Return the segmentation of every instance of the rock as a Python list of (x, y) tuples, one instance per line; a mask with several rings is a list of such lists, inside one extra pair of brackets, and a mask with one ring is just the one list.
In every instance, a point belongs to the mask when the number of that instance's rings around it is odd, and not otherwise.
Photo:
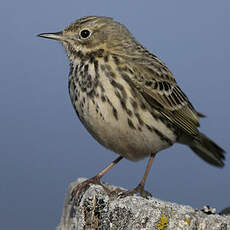
[(226, 207), (228, 208), (224, 208), (220, 213), (220, 215), (225, 215), (230, 216), (230, 207)]
[[(151, 198), (147, 199), (137, 196), (120, 197), (117, 195), (108, 196), (102, 186), (90, 184), (87, 189), (83, 191), (75, 201), (71, 201), (71, 193), (74, 187), (86, 179), (80, 178), (69, 186), (66, 197), (61, 221), (56, 230), (87, 230), (91, 229), (106, 230), (110, 229), (113, 230), (141, 230), (156, 230), (188, 230), (192, 229), (203, 230), (230, 230), (230, 216), (210, 215), (205, 214), (201, 211), (193, 209), (192, 207), (159, 200), (155, 198)], [(111, 190), (119, 189), (117, 187), (105, 184), (104, 185)]]

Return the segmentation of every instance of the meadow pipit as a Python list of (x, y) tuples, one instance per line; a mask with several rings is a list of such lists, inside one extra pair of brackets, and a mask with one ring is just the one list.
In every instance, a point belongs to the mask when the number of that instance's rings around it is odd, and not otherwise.
[(125, 26), (108, 17), (87, 16), (77, 20), (60, 32), (54, 33), (43, 33), (38, 36), (60, 41), (66, 50), (70, 62), (69, 85), (69, 93), (74, 108), (79, 118), (91, 135), (102, 145), (120, 155), (116, 160), (94, 177), (84, 182), (75, 189), (76, 195), (86, 185), (90, 183), (100, 183), (100, 179), (104, 174), (124, 157), (130, 160), (135, 161), (150, 156), (143, 179), (135, 189), (131, 190), (129, 194), (138, 192), (145, 197), (148, 193), (143, 188), (154, 157), (158, 152), (172, 145), (176, 142), (188, 145), (200, 158), (215, 166), (223, 168), (224, 150), (203, 134), (199, 132), (199, 118), (203, 115), (198, 113), (177, 84), (173, 75), (163, 62), (137, 42)]

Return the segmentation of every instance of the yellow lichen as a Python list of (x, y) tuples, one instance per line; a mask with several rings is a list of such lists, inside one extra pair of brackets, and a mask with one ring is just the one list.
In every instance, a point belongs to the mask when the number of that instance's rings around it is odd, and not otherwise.
[(164, 230), (168, 222), (168, 219), (169, 218), (165, 217), (164, 213), (161, 213), (160, 223), (158, 225), (157, 223), (157, 228), (160, 230)]
[(186, 221), (189, 226), (191, 222), (191, 219), (190, 218), (186, 218), (185, 221)]

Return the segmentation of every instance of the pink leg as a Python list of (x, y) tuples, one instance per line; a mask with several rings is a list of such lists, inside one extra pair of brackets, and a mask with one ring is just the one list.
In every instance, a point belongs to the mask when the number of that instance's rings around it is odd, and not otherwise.
[(82, 190), (83, 189), (89, 184), (96, 184), (103, 185), (100, 183), (100, 179), (114, 166), (124, 157), (120, 156), (116, 159), (105, 168), (102, 170), (95, 176), (85, 181), (80, 184), (77, 185), (76, 188), (73, 189), (72, 194), (72, 199), (70, 200), (76, 199)]
[(148, 192), (149, 191), (144, 190), (145, 183), (151, 167), (152, 165), (153, 159), (154, 161), (155, 154), (151, 154), (150, 158), (149, 158), (147, 166), (143, 177), (141, 181), (136, 188), (133, 189), (125, 192), (120, 196), (126, 196), (133, 195), (137, 193), (140, 193), (141, 196), (146, 198), (147, 197), (152, 195)]

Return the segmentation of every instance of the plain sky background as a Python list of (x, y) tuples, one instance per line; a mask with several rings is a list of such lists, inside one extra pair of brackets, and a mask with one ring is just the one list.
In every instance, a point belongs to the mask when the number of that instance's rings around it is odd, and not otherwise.
[[(208, 204), (220, 210), (230, 205), (229, 119), (230, 115), (229, 103), (230, 99), (229, 95), (230, 75), (229, 71), (230, 61), (230, 1), (200, 0), (187, 1), (181, 0), (149, 1), (129, 0), (72, 1), (43, 0), (35, 1), (28, 0), (14, 1), (10, 0), (1, 2), (0, 15), (1, 26), (0, 45), (0, 179), (0, 229), (9, 230), (18, 229), (22, 230), (55, 229), (60, 219), (66, 190), (69, 184), (79, 177), (91, 177), (118, 156), (97, 143), (87, 132), (78, 119), (71, 105), (67, 89), (68, 63), (63, 47), (55, 41), (38, 38), (36, 34), (44, 32), (56, 32), (79, 17), (90, 15), (99, 15), (110, 16), (126, 25), (136, 38), (147, 48), (163, 60), (174, 74), (180, 86), (191, 100), (197, 110), (207, 115), (207, 118), (201, 120), (201, 130), (223, 147), (227, 153), (226, 167), (222, 169), (215, 168), (202, 161), (188, 148), (178, 144), (158, 154), (147, 180), (146, 188), (157, 198), (189, 205), (197, 209)], [(130, 189), (137, 185), (143, 174), (148, 159), (135, 163), (124, 160), (113, 169), (104, 177), (104, 181)]]

